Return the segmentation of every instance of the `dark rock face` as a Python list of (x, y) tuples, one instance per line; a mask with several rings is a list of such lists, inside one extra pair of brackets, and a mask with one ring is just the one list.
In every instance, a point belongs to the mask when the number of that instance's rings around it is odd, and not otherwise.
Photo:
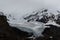
[[(38, 18), (40, 15), (39, 15), (40, 13), (39, 12), (37, 12), (35, 14), (32, 14), (26, 17), (23, 18), (28, 21), (27, 22), (30, 22), (32, 20), (34, 21), (34, 20), (39, 22), (47, 23), (48, 20), (47, 19), (49, 18), (46, 15), (43, 15), (43, 18), (41, 19)], [(48, 9), (42, 10), (41, 13), (47, 12), (48, 11)], [(35, 17), (37, 17), (35, 18)], [(47, 13), (46, 14), (47, 14)], [(35, 19), (36, 19), (36, 20)], [(44, 22), (43, 21), (44, 21)]]
[(60, 13), (59, 15), (58, 13), (57, 18), (55, 21), (56, 23), (60, 25)]
[(44, 23), (46, 23), (50, 20), (49, 19), (47, 16), (43, 16), (43, 18), (39, 19), (39, 17), (36, 21)]
[(49, 28), (45, 28), (43, 32), (41, 33), (45, 36), (44, 37), (40, 37), (36, 39), (39, 40), (60, 40), (60, 27), (59, 27), (52, 25), (48, 25), (46, 25), (51, 27)]

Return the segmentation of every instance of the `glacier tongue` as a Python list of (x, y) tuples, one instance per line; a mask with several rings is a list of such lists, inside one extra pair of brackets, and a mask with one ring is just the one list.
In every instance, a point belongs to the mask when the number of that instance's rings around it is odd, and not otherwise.
[[(30, 32), (28, 33), (33, 33), (35, 37), (36, 35), (38, 38), (38, 36), (43, 34), (40, 33), (42, 32), (44, 28), (44, 24), (42, 23), (37, 22), (33, 22), (27, 23), (29, 22), (26, 22), (22, 23), (14, 24), (10, 23), (11, 26), (16, 27), (23, 31)], [(39, 35), (38, 35), (38, 34), (39, 34)]]

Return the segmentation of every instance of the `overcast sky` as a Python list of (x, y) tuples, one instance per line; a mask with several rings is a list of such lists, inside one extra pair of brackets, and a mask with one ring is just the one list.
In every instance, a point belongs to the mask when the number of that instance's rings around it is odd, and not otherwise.
[(60, 9), (60, 0), (0, 0), (0, 11), (3, 11), (5, 13), (11, 13), (19, 15), (19, 16), (33, 11), (34, 10), (36, 10), (38, 8), (43, 8), (44, 7), (54, 9)]

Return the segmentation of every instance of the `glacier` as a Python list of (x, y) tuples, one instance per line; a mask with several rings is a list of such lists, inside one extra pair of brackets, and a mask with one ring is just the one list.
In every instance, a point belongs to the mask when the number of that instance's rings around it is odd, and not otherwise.
[[(45, 26), (50, 24), (53, 25), (58, 26), (59, 28), (60, 25), (56, 23), (55, 19), (56, 21), (57, 19), (57, 15), (59, 14), (56, 10), (57, 14), (54, 14), (54, 12), (51, 12), (51, 11), (47, 9), (43, 9), (43, 10), (36, 11), (28, 14), (27, 16), (27, 14), (21, 17), (22, 18), (17, 17), (14, 15), (10, 14), (6, 15), (8, 20), (7, 22), (8, 22), (10, 26), (15, 27), (21, 30), (29, 33), (33, 33), (33, 36), (36, 37), (43, 36), (42, 33), (46, 27), (50, 27), (49, 26)], [(36, 19), (41, 20), (43, 18), (44, 22), (42, 21), (36, 21)], [(48, 17), (48, 21), (47, 19)], [(43, 16), (44, 16), (45, 17), (43, 17)]]

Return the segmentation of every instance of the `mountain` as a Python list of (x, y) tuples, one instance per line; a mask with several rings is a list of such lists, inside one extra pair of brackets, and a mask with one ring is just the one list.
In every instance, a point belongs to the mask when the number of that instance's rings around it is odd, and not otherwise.
[[(41, 11), (40, 10), (36, 12), (34, 14), (33, 13), (27, 16), (25, 15), (25, 17), (22, 17), (22, 20), (20, 19), (17, 20), (17, 18), (14, 17), (15, 17), (10, 15), (9, 18), (5, 18), (8, 19), (7, 22), (11, 26), (12, 30), (14, 30), (17, 34), (21, 35), (20, 33), (22, 33), (22, 35), (26, 33), (26, 36), (28, 36), (27, 38), (28, 38), (28, 40), (32, 38), (32, 39), (34, 39), (34, 40), (37, 39), (37, 40), (53, 40), (56, 39), (59, 40), (60, 36), (57, 36), (60, 35), (59, 33), (59, 30), (60, 30), (60, 15), (59, 12), (57, 12), (58, 14), (56, 15), (54, 14), (54, 12), (52, 12), (47, 9), (45, 9)], [(56, 35), (54, 36), (54, 35)], [(3, 16), (3, 15), (2, 15)], [(18, 22), (17, 21), (18, 21)], [(57, 35), (58, 34), (58, 35)], [(55, 38), (56, 37), (56, 38)], [(25, 39), (24, 40), (25, 40)]]

